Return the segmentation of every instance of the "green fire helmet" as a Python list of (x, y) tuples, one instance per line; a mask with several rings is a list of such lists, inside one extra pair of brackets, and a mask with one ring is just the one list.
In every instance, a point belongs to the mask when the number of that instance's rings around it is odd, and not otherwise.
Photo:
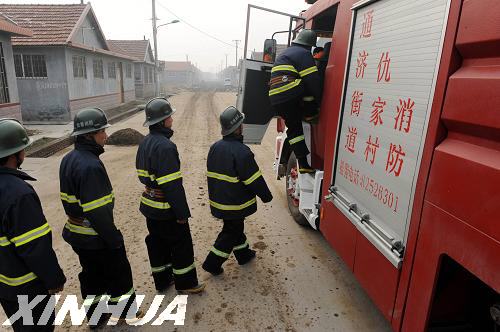
[(33, 142), (28, 136), (27, 132), (20, 122), (14, 119), (0, 119), (0, 158), (4, 158), (17, 153), (23, 150), (29, 146)]
[(151, 126), (164, 120), (171, 116), (176, 111), (174, 109), (166, 98), (158, 97), (150, 100), (146, 105), (145, 110), (146, 116), (146, 120), (143, 125), (145, 127)]
[(90, 108), (88, 109), (84, 109), (78, 112), (74, 118), (74, 128), (73, 132), (70, 136), (77, 136), (94, 132), (107, 128), (111, 126), (108, 122), (108, 120), (103, 110), (99, 108)]
[(314, 46), (316, 46), (317, 35), (315, 31), (308, 29), (304, 29), (299, 32), (299, 33), (297, 37), (293, 40), (293, 43), (296, 44), (313, 47)]
[(224, 137), (234, 132), (243, 122), (245, 118), (244, 114), (243, 114), (237, 109), (233, 106), (229, 106), (224, 110), (220, 116), (220, 123), (222, 128), (221, 133)]

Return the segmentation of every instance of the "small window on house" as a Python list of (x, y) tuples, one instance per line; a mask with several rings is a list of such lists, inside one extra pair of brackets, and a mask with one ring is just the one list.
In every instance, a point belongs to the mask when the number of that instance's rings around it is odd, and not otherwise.
[(74, 56), (72, 57), (73, 63), (73, 74), (75, 78), (87, 78), (86, 67), (86, 58), (83, 56)]
[(128, 63), (126, 65), (126, 78), (131, 78), (132, 76), (132, 64)]
[(14, 61), (16, 77), (20, 78), (23, 77), (24, 77), (23, 69), (22, 56), (21, 54), (14, 54)]
[(14, 61), (16, 77), (21, 78), (47, 78), (47, 72), (45, 56), (43, 55), (14, 54)]
[(116, 79), (116, 67), (114, 62), (110, 62), (109, 64), (108, 62), (108, 77), (111, 78)]
[(99, 59), (94, 59), (93, 62), (93, 68), (94, 78), (99, 78), (103, 79), (104, 78), (103, 69), (103, 60)]
[(4, 56), (3, 49), (3, 45), (0, 41), (0, 104), (10, 103), (10, 98), (8, 86), (6, 69)]
[(140, 82), (142, 79), (142, 70), (140, 66), (135, 66), (135, 80), (136, 82)]

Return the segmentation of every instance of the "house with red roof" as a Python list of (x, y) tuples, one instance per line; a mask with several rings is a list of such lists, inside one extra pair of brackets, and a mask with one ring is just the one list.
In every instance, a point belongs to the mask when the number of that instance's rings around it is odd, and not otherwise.
[(159, 68), (160, 70), (159, 75), (161, 84), (167, 91), (169, 87), (179, 87), (190, 88), (195, 85), (199, 84), (200, 78), (200, 73), (199, 69), (194, 66), (190, 61), (159, 61)]
[(0, 14), (0, 118), (13, 118), (21, 120), (21, 116), (18, 92), (17, 83), (14, 70), (14, 59), (11, 38), (17, 36), (22, 36), (27, 37), (32, 36), (32, 31), (21, 27), (4, 15)]
[(155, 80), (154, 69), (155, 62), (150, 41), (145, 39), (141, 40), (109, 40), (107, 41), (113, 51), (128, 55), (134, 59), (134, 68), (135, 90), (137, 99), (153, 97), (155, 92), (154, 87)]
[(31, 30), (32, 36), (12, 36), (12, 43), (15, 72), (23, 121), (30, 123), (68, 123), (78, 110), (88, 107), (110, 108), (135, 99), (135, 86), (132, 74), (135, 58), (112, 50), (106, 39), (95, 14), (90, 4), (38, 5), (0, 4), (0, 13), (20, 27)]

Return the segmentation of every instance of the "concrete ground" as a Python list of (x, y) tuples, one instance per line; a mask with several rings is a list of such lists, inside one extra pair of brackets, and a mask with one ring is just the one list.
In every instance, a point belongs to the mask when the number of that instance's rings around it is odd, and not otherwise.
[[(221, 222), (210, 216), (205, 170), (207, 152), (211, 144), (220, 138), (218, 120), (218, 115), (226, 106), (235, 104), (235, 93), (185, 92), (170, 98), (178, 113), (174, 114), (173, 141), (177, 144), (181, 159), (185, 186), (193, 217), (190, 221), (197, 262), (199, 279), (207, 284), (206, 293), (188, 297), (185, 326), (175, 326), (169, 320), (160, 327), (142, 326), (138, 330), (190, 331), (390, 331), (390, 327), (338, 256), (319, 233), (296, 224), (288, 212), (283, 180), (275, 180), (272, 169), (275, 132), (269, 129), (262, 145), (251, 147), (275, 199), (269, 204), (259, 203), (259, 211), (246, 220), (246, 233), (252, 246), (257, 250), (258, 258), (247, 266), (240, 267), (232, 257), (226, 262), (224, 275), (213, 277), (200, 268), (221, 227)], [(144, 239), (147, 231), (144, 218), (137, 209), (142, 188), (136, 176), (135, 167), (136, 147), (122, 147), (108, 146), (102, 158), (112, 182), (116, 196), (115, 221), (124, 236), (128, 254), (133, 269), (136, 293), (146, 295), (145, 303), (150, 303), (155, 295)], [(47, 159), (27, 159), (23, 166), (24, 170), (38, 179), (34, 185), (41, 198), (46, 216), (53, 230), (54, 247), (68, 279), (63, 294), (79, 294), (78, 275), (80, 268), (77, 257), (61, 237), (62, 228), (66, 220), (59, 197), (58, 169), (62, 156), (68, 152), (69, 148)], [(144, 115), (142, 112), (110, 128), (109, 133), (124, 128), (132, 128), (146, 134), (148, 129), (142, 127)], [(55, 331), (84, 331), (86, 327), (73, 327), (67, 322)], [(165, 293), (164, 308), (177, 294), (172, 288)], [(133, 330), (122, 325), (119, 330)], [(0, 323), (5, 319), (0, 311)]]

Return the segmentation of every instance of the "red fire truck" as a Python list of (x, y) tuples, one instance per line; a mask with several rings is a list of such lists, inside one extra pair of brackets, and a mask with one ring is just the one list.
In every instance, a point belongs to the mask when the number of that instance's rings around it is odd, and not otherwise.
[[(302, 28), (317, 30), (321, 43), (332, 42), (324, 77), (324, 89), (318, 124), (304, 126), (306, 141), (311, 150), (310, 161), (317, 170), (314, 176), (298, 174), (295, 158), (285, 140), (284, 125), (279, 119), (275, 165), (277, 177), (284, 179), (291, 214), (298, 223), (318, 229), (341, 257), (395, 331), (494, 331), (500, 322), (500, 1), (494, 0), (318, 0), (304, 12), (294, 15), (250, 5), (248, 9), (247, 32), (237, 105), (246, 115), (244, 136), (248, 143), (259, 143), (274, 115), (268, 100), (268, 82), (277, 47), (276, 36), (281, 35), (286, 47)], [(261, 57), (250, 51), (252, 20), (260, 12), (276, 15), (287, 22), (286, 30), (270, 32)], [(259, 19), (258, 26), (261, 31), (265, 22)]]

